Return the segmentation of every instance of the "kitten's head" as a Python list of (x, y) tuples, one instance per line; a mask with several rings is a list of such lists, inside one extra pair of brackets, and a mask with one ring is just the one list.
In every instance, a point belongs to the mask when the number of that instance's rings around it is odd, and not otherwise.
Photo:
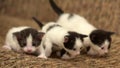
[(70, 54), (75, 56), (81, 53), (80, 52), (80, 51), (83, 46), (83, 40), (84, 42), (83, 38), (88, 37), (85, 35), (79, 34), (75, 32), (68, 32), (69, 35), (66, 35), (64, 38), (64, 46), (67, 50), (65, 51), (69, 51), (67, 52), (72, 53)]
[(96, 46), (93, 46), (93, 48), (96, 52), (97, 50), (100, 56), (107, 54), (105, 53), (108, 53), (108, 51), (111, 45), (111, 35), (115, 34), (113, 33), (115, 32), (110, 32), (102, 30), (95, 30), (90, 34), (90, 38), (91, 42)]
[(30, 54), (35, 52), (38, 48), (41, 42), (42, 38), (44, 34), (45, 33), (39, 32), (37, 30), (30, 28), (27, 29), (20, 31), (22, 32), (17, 32), (13, 33), (13, 36), (17, 39), (18, 43), (20, 46), (23, 52)]

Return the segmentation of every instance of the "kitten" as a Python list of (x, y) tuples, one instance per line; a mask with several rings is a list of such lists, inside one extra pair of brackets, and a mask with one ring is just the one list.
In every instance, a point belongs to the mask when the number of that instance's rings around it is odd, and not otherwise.
[(85, 47), (87, 50), (87, 54), (92, 55), (97, 55), (102, 56), (106, 54), (107, 54), (111, 44), (111, 35), (115, 34), (113, 33), (115, 32), (111, 32), (102, 30), (96, 28), (92, 25), (83, 17), (76, 14), (64, 13), (64, 11), (63, 11), (55, 4), (53, 0), (49, 0), (50, 4), (55, 12), (60, 16), (58, 20), (57, 19), (57, 23), (66, 29), (72, 31), (79, 32), (77, 33), (88, 35), (88, 37), (86, 38), (84, 38), (84, 43)]
[(83, 38), (88, 36), (80, 34), (79, 34), (75, 32), (69, 31), (66, 30), (59, 25), (53, 22), (51, 22), (49, 23), (44, 26), (43, 25), (42, 32), (45, 32), (45, 34), (42, 40), (40, 47), (41, 49), (40, 48), (41, 52), (41, 55), (38, 56), (41, 58), (47, 59), (51, 54), (54, 50), (59, 51), (65, 52), (61, 54), (61, 58), (64, 59), (69, 59), (73, 58), (77, 55), (79, 54), (83, 44), (82, 41), (83, 43)]
[(24, 26), (22, 27), (17, 27), (11, 28), (8, 32), (6, 36), (5, 45), (3, 47), (9, 50), (12, 50), (16, 52), (21, 52), (29, 54), (34, 54), (35, 52), (40, 53), (40, 45), (42, 38), (44, 34), (43, 32), (39, 32), (35, 29), (34, 29), (30, 27)]

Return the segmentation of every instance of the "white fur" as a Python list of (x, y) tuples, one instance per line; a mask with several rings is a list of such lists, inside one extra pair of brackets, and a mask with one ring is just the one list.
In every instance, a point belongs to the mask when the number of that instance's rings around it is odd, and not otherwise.
[[(77, 33), (88, 35), (89, 36), (92, 31), (95, 30), (96, 30), (96, 28), (88, 22), (85, 18), (80, 16), (76, 14), (73, 14), (73, 17), (69, 18), (70, 14), (69, 13), (65, 13), (61, 15), (57, 22), (58, 24), (62, 26), (66, 29), (72, 31), (79, 32)], [(103, 44), (106, 49), (105, 50), (101, 50), (100, 47), (94, 45), (91, 41), (89, 37), (85, 38), (84, 39), (84, 43), (85, 47), (90, 46), (91, 48), (91, 50), (87, 53), (90, 55), (96, 55), (97, 54), (104, 55), (105, 52), (107, 52), (107, 48), (105, 47), (108, 47), (109, 43), (107, 42), (106, 42)]]
[(32, 46), (32, 43), (33, 39), (31, 35), (32, 34), (30, 34), (27, 39), (27, 46), (24, 47), (23, 50), (24, 51), (27, 53), (31, 53), (36, 51), (36, 47)]
[(85, 18), (80, 16), (76, 14), (72, 15), (74, 16), (72, 17), (69, 19), (68, 19), (70, 14), (68, 13), (64, 13), (66, 14), (61, 15), (57, 22), (59, 24), (65, 28), (71, 31), (73, 31), (77, 32), (81, 34), (89, 35), (92, 31), (96, 29), (96, 28), (89, 23), (88, 22)]
[[(64, 49), (69, 53), (74, 56), (78, 55), (80, 51), (81, 46), (82, 48), (82, 43), (80, 39), (77, 39), (75, 46), (76, 49), (77, 47), (77, 50), (76, 51), (67, 49), (65, 48), (63, 42), (64, 42), (64, 38), (67, 34), (68, 36), (68, 31), (61, 27), (55, 27), (53, 28), (47, 32), (46, 33), (43, 38), (40, 46), (41, 50), (41, 54), (37, 57), (48, 59), (46, 58), (50, 56), (52, 51), (52, 47), (54, 47), (53, 43), (57, 45), (60, 50), (63, 49)], [(55, 23), (49, 23), (43, 27), (43, 31), (46, 31), (47, 28), (52, 25), (57, 24)], [(43, 48), (45, 45), (45, 49)]]

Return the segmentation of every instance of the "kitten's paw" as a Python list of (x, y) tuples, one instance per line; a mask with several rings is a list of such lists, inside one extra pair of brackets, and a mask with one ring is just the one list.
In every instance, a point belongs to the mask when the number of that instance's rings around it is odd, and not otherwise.
[(4, 45), (3, 48), (7, 50), (12, 50), (10, 46), (8, 45)]
[(47, 59), (47, 57), (43, 55), (39, 55), (38, 58), (45, 59)]
[(70, 56), (65, 54), (65, 55), (62, 56), (61, 59), (64, 59), (67, 60), (72, 58)]

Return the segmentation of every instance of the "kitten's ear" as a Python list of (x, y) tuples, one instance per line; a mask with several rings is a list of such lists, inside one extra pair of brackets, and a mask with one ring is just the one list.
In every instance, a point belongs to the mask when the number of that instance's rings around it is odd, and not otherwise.
[(65, 36), (64, 39), (64, 43), (67, 43), (69, 40), (69, 36)]
[(39, 32), (38, 35), (39, 38), (42, 39), (42, 37), (46, 34), (43, 32)]
[(80, 38), (82, 38), (89, 37), (87, 35), (79, 34)]
[(21, 35), (20, 32), (16, 32), (14, 33), (13, 34), (13, 38), (15, 38), (16, 37), (19, 41), (21, 39)]
[(107, 31), (108, 35), (112, 35), (116, 33), (114, 32), (108, 32)]

